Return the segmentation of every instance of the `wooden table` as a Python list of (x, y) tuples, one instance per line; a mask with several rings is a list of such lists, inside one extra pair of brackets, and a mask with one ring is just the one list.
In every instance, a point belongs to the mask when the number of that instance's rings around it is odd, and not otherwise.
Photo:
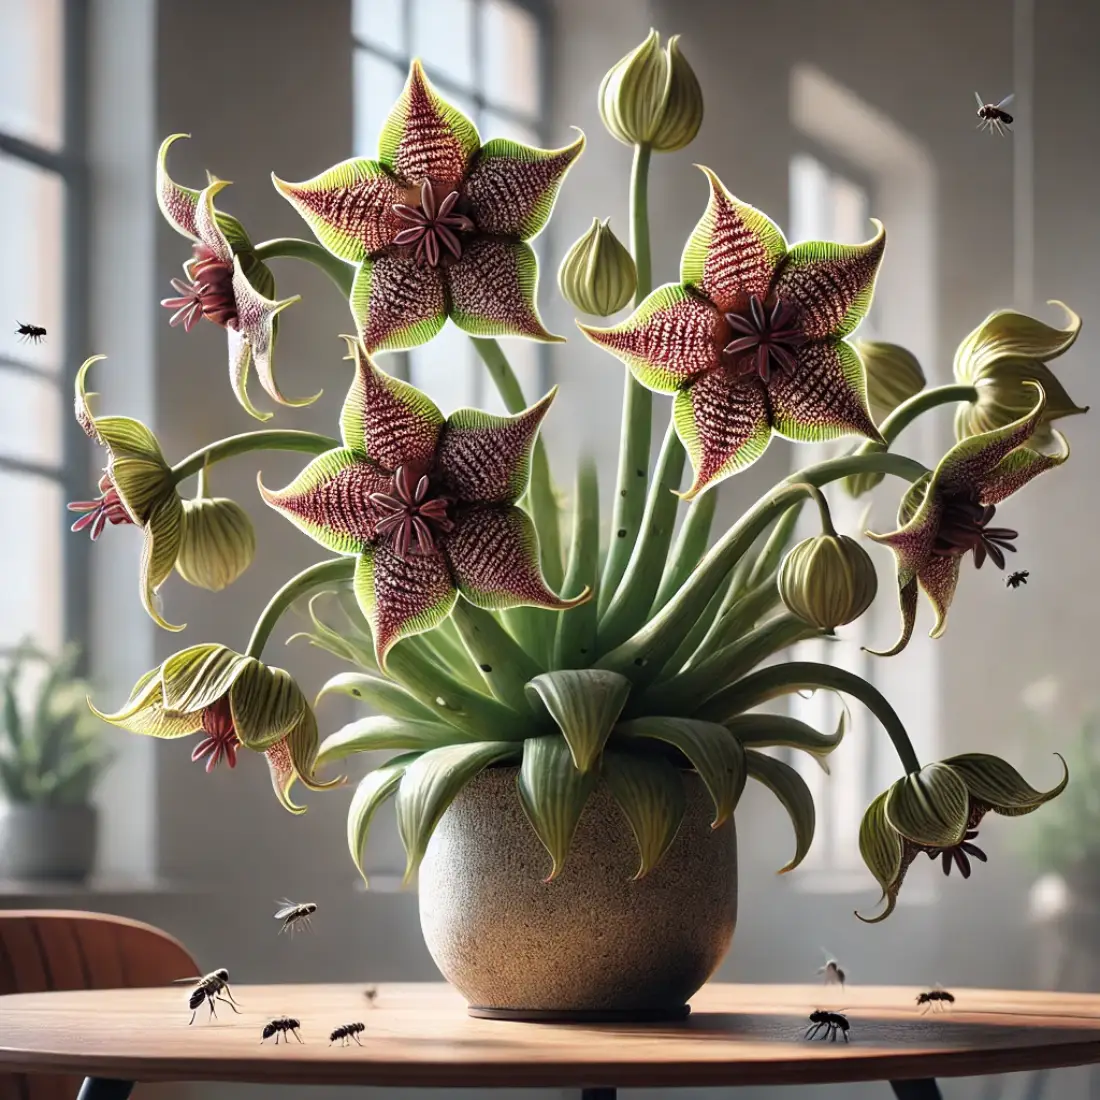
[[(470, 1018), (460, 997), (445, 984), (424, 984), (380, 985), (375, 1008), (369, 1005), (362, 985), (243, 986), (233, 989), (243, 1013), (218, 1005), (219, 1019), (208, 1021), (205, 1012), (189, 1027), (185, 988), (38, 993), (0, 997), (0, 1072), (64, 1072), (84, 1075), (83, 1100), (125, 1100), (136, 1081), (215, 1081), (427, 1087), (578, 1087), (587, 1100), (613, 1100), (616, 1088), (806, 1084), (868, 1080), (890, 1081), (899, 1098), (938, 1097), (935, 1077), (981, 1075), (1100, 1062), (1100, 995), (956, 989), (953, 1010), (921, 1016), (914, 1007), (915, 988), (710, 984), (693, 1000), (691, 1017), (676, 1024), (576, 1026), (489, 1021)], [(850, 1043), (804, 1041), (808, 1013), (815, 1008), (843, 1009), (851, 1024)], [(281, 1014), (300, 1018), (303, 1043), (259, 1042), (264, 1023)], [(363, 1047), (329, 1046), (328, 1033), (339, 1024), (364, 1021)]]

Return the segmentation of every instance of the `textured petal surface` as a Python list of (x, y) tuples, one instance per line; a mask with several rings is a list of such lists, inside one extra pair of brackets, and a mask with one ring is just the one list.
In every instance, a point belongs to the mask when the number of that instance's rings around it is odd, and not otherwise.
[(378, 665), (384, 667), (387, 653), (401, 638), (431, 630), (447, 617), (454, 605), (457, 591), (444, 555), (410, 555), (403, 560), (384, 545), (366, 549), (359, 560), (354, 581), (356, 597), (372, 628)]
[(356, 364), (355, 375), (341, 413), (341, 434), (346, 446), (390, 473), (406, 463), (428, 465), (435, 455), (444, 421), (442, 413), (426, 394), (408, 383), (392, 377), (377, 367), (357, 342), (349, 341), (349, 349)]
[(522, 242), (482, 237), (475, 239), (466, 246), (460, 259), (445, 271), (449, 293), (451, 317), (460, 328), (471, 335), (487, 337), (506, 336), (524, 336), (545, 341), (561, 341), (545, 329), (539, 316), (536, 303), (538, 276), (536, 257), (528, 244)]
[(1060, 452), (1044, 455), (1025, 446), (1018, 448), (1002, 459), (982, 481), (979, 499), (983, 505), (996, 505), (1017, 491), (1039, 474), (1063, 464), (1069, 456), (1069, 450), (1064, 437), (1055, 431), (1054, 436), (1061, 446)]
[(391, 478), (367, 462), (357, 453), (348, 449), (337, 449), (325, 453), (312, 460), (297, 478), (282, 490), (270, 491), (260, 484), (259, 489), (264, 500), (317, 542), (336, 553), (359, 553), (375, 535), (376, 509), (370, 499), (371, 493), (388, 491)]
[(781, 230), (766, 214), (732, 196), (713, 172), (703, 167), (712, 191), (707, 209), (689, 239), (681, 260), (681, 281), (700, 290), (722, 312), (743, 310), (750, 295), (755, 295), (762, 301), (767, 298), (778, 266), (787, 251), (786, 241)]
[(798, 442), (819, 442), (850, 434), (861, 434), (877, 441), (882, 440), (867, 408), (865, 375), (858, 353), (846, 341), (809, 343), (797, 351), (797, 365), (792, 373), (774, 371), (768, 385), (774, 429), (785, 437)]
[(872, 655), (886, 657), (893, 656), (901, 652), (908, 644), (912, 636), (915, 624), (918, 592), (918, 583), (915, 576), (903, 584), (899, 583), (899, 605), (902, 621), (901, 633), (898, 639), (890, 649), (882, 651), (867, 649)]
[(852, 333), (870, 310), (875, 282), (885, 247), (885, 230), (881, 223), (876, 223), (878, 231), (873, 240), (857, 245), (845, 245), (828, 242), (804, 242), (793, 246), (781, 264), (774, 290), (780, 300), (794, 302), (800, 309), (800, 329), (811, 339), (838, 338)]
[(214, 205), (214, 199), (225, 187), (229, 186), (228, 181), (214, 179), (200, 193), (195, 211), (194, 223), (197, 236), (211, 251), (218, 260), (227, 264), (233, 262), (233, 250), (229, 241), (218, 223), (217, 214)]
[(145, 527), (140, 566), (140, 590), (143, 607), (153, 620), (164, 629), (176, 631), (184, 628), (170, 624), (162, 617), (156, 606), (155, 594), (173, 570), (182, 540), (183, 526), (183, 505), (177, 494), (173, 492), (154, 508)]
[(455, 529), (445, 537), (443, 549), (450, 562), (453, 575), (462, 595), (479, 607), (495, 609), (524, 605), (558, 608), (574, 606), (579, 600), (561, 600), (546, 585), (538, 565), (538, 541), (532, 522), (520, 508), (508, 505), (474, 505), (457, 514)]
[(117, 712), (111, 714), (103, 713), (89, 703), (89, 707), (97, 717), (129, 732), (162, 738), (176, 738), (198, 732), (202, 729), (202, 712), (198, 710), (188, 713), (169, 712), (165, 710), (161, 685), (155, 673), (147, 674), (144, 684), (135, 689), (126, 705)]
[(647, 297), (633, 314), (618, 326), (602, 329), (580, 326), (583, 332), (594, 342), (612, 352), (626, 365), (641, 384), (657, 392), (672, 393), (705, 372), (713, 370), (721, 364), (726, 325), (719, 312), (706, 300), (687, 288), (677, 284), (669, 284), (659, 288)]
[(903, 498), (899, 512), (900, 528), (892, 532), (880, 534), (868, 531), (865, 535), (870, 539), (888, 546), (894, 551), (897, 561), (900, 586), (907, 584), (924, 565), (931, 555), (937, 535), (943, 510), (943, 496), (931, 487), (927, 476), (909, 488)]
[(162, 143), (158, 153), (156, 169), (156, 189), (158, 205), (164, 217), (177, 232), (192, 239), (199, 239), (195, 223), (195, 213), (198, 201), (198, 191), (178, 184), (168, 175), (166, 164), (167, 155), (170, 148), (177, 140), (191, 136), (181, 133), (169, 136)]
[(414, 60), (404, 89), (382, 129), (379, 139), (379, 159), (406, 183), (417, 185), (428, 179), (438, 183), (456, 184), (466, 176), (473, 156), (480, 147), (480, 139), (475, 126), (465, 115), (443, 99), (429, 82), (419, 61)]
[(771, 431), (766, 390), (756, 377), (735, 378), (722, 369), (706, 373), (674, 398), (673, 413), (676, 430), (689, 456), (694, 474), (693, 484), (685, 496), (689, 500), (712, 484), (749, 465), (762, 455), (771, 438)]
[(333, 254), (354, 264), (389, 245), (404, 223), (393, 211), (393, 205), (401, 201), (402, 188), (381, 164), (362, 158), (354, 158), (342, 162), (317, 176), (301, 183), (289, 183), (272, 176), (275, 187), (291, 204), (309, 226), (319, 241)]
[(585, 140), (583, 134), (574, 143), (562, 149), (546, 151), (505, 139), (492, 139), (479, 152), (463, 189), (464, 196), (470, 205), (469, 213), (481, 233), (530, 240), (541, 231), (549, 218), (565, 173), (584, 148)]
[(275, 795), (282, 806), (289, 812), (296, 814), (304, 813), (306, 808), (293, 802), (290, 797), (290, 792), (298, 776), (289, 750), (288, 738), (284, 738), (266, 750), (265, 756), (269, 766), (270, 777)]
[(526, 489), (530, 472), (531, 454), (539, 427), (554, 397), (554, 391), (523, 412), (514, 416), (496, 416), (474, 409), (460, 409), (449, 417), (441, 435), (437, 457), (439, 469), (447, 492), (464, 502), (514, 503)]
[(918, 573), (917, 577), (920, 587), (930, 602), (935, 613), (935, 622), (929, 637), (939, 638), (946, 628), (946, 616), (954, 595), (959, 579), (962, 557), (957, 555), (947, 556), (933, 556)]
[(384, 254), (372, 260), (368, 259), (361, 264), (353, 283), (350, 302), (359, 335), (368, 351), (408, 349), (426, 343), (441, 330), (446, 318), (446, 306), (442, 270), (417, 263), (412, 255)]

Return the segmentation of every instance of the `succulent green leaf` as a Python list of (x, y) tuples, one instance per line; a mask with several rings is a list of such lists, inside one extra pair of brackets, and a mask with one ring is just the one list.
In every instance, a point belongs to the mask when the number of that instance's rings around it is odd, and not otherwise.
[(172, 655), (163, 662), (158, 679), (162, 686), (164, 705), (167, 710), (180, 713), (198, 711), (225, 696), (249, 659), (220, 644), (207, 643), (190, 647)]
[(349, 806), (347, 828), (348, 844), (355, 865), (369, 887), (363, 865), (363, 854), (373, 817), (380, 805), (396, 791), (409, 765), (419, 758), (419, 753), (408, 753), (394, 758), (370, 772), (359, 784)]
[(815, 758), (825, 772), (830, 772), (826, 757), (838, 747), (847, 730), (848, 715), (846, 708), (842, 712), (835, 732), (831, 734), (822, 733), (806, 723), (786, 715), (752, 714), (733, 717), (724, 723), (724, 727), (746, 748), (769, 747), (794, 748), (808, 753)]
[(598, 617), (599, 553), (599, 508), (598, 477), (595, 463), (586, 459), (579, 465), (576, 481), (573, 529), (566, 576), (561, 592), (564, 599), (575, 598), (587, 589), (592, 592), (592, 598), (579, 606), (558, 613), (555, 643), (555, 665), (564, 668), (586, 667), (595, 654)]
[(1064, 759), (1059, 756), (1064, 772), (1062, 780), (1051, 790), (1043, 792), (1031, 787), (1017, 770), (1005, 761), (991, 754), (971, 753), (948, 758), (942, 762), (961, 776), (972, 798), (977, 801), (988, 804), (995, 811), (1013, 816), (1028, 813), (1061, 794), (1068, 782), (1069, 774)]
[(527, 695), (533, 705), (541, 703), (560, 728), (571, 750), (574, 762), (579, 771), (587, 772), (595, 766), (630, 693), (631, 684), (625, 677), (601, 669), (578, 669), (547, 672), (532, 679), (526, 686)]
[(696, 498), (689, 508), (666, 565), (652, 607), (653, 612), (660, 610), (683, 584), (706, 551), (718, 499), (718, 493), (708, 493)]
[(886, 804), (889, 792), (885, 792), (876, 797), (865, 812), (860, 826), (859, 841), (861, 855), (866, 865), (882, 889), (883, 898), (888, 900), (887, 910), (872, 920), (861, 917), (866, 923), (876, 923), (886, 918), (895, 906), (903, 852), (901, 838), (886, 818)]
[(798, 772), (783, 762), (753, 750), (746, 750), (745, 756), (748, 775), (765, 785), (772, 791), (786, 810), (793, 826), (796, 840), (796, 851), (791, 861), (780, 870), (780, 874), (791, 871), (799, 865), (809, 851), (813, 840), (816, 822), (816, 811), (810, 790)]
[(464, 787), (486, 768), (494, 764), (517, 760), (520, 754), (519, 745), (510, 742), (486, 741), (440, 747), (424, 753), (408, 767), (401, 781), (396, 800), (396, 813), (399, 832), (407, 857), (405, 881), (410, 881), (419, 867), (432, 834), (446, 810)]
[(723, 725), (695, 720), (669, 717), (647, 717), (617, 724), (614, 737), (655, 739), (673, 746), (689, 761), (708, 789), (715, 806), (715, 817), (711, 824), (713, 830), (733, 814), (746, 782), (746, 769), (744, 752), (741, 744)]
[(435, 716), (433, 710), (418, 700), (411, 692), (390, 680), (364, 672), (344, 672), (331, 677), (322, 687), (315, 700), (315, 707), (325, 695), (342, 694), (365, 702), (393, 718), (417, 721), (432, 721)]
[(452, 728), (433, 721), (421, 721), (409, 719), (396, 719), (382, 714), (359, 719), (346, 725), (324, 739), (320, 747), (316, 762), (317, 768), (355, 753), (391, 749), (415, 750), (421, 752), (464, 740), (463, 736)]
[(545, 881), (554, 879), (563, 868), (578, 823), (587, 801), (598, 781), (598, 772), (581, 772), (575, 766), (569, 746), (559, 734), (530, 738), (524, 741), (522, 762), (517, 780), (517, 788), (522, 807), (536, 834), (552, 858), (552, 868)]
[(969, 814), (969, 797), (966, 784), (961, 774), (952, 767), (943, 763), (933, 763), (897, 781), (888, 791), (885, 806), (885, 815), (890, 825), (902, 835), (917, 844), (938, 847), (949, 847), (957, 844), (963, 839)]
[(269, 668), (254, 658), (246, 658), (228, 693), (234, 726), (242, 745), (257, 751), (263, 751), (290, 734), (298, 725), (309, 705), (290, 674), (279, 668)]
[(603, 755), (602, 774), (633, 832), (639, 851), (640, 863), (634, 879), (641, 879), (657, 866), (675, 839), (681, 825), (686, 805), (686, 797), (681, 776), (678, 769), (659, 757), (609, 750)]
[(765, 582), (777, 569), (793, 538), (807, 498), (803, 498), (791, 504), (782, 514), (772, 530), (761, 552), (754, 562), (752, 567), (745, 580), (745, 589), (750, 590)]
[(464, 599), (457, 602), (452, 613), (452, 619), (494, 698), (522, 713), (530, 708), (523, 688), (527, 681), (539, 674), (540, 668), (490, 612), (477, 607)]

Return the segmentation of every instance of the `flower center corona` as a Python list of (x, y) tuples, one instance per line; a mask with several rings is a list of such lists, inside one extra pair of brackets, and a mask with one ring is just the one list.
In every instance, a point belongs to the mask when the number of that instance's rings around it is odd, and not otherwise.
[(393, 212), (409, 226), (397, 232), (393, 244), (400, 246), (415, 247), (415, 258), (433, 268), (439, 266), (446, 251), (455, 261), (462, 255), (462, 246), (459, 234), (471, 231), (475, 225), (469, 217), (454, 211), (459, 198), (459, 191), (451, 190), (438, 203), (431, 182), (425, 180), (420, 189), (421, 201), (419, 207), (397, 202), (392, 207)]
[(945, 557), (961, 555), (973, 550), (975, 565), (979, 569), (988, 556), (1000, 570), (1005, 568), (1004, 551), (1015, 552), (1013, 541), (1019, 537), (1015, 530), (988, 526), (995, 513), (995, 507), (991, 505), (984, 506), (970, 499), (956, 497), (946, 502), (933, 550), (936, 556)]
[(424, 473), (418, 477), (415, 470), (406, 465), (398, 468), (393, 477), (390, 491), (370, 493), (370, 500), (381, 514), (375, 529), (379, 535), (388, 538), (396, 554), (404, 560), (411, 551), (426, 556), (437, 552), (436, 540), (438, 536), (451, 530), (454, 525), (447, 513), (449, 501), (446, 497), (429, 495), (432, 487), (429, 477)]
[(745, 313), (726, 313), (725, 318), (735, 336), (723, 349), (725, 354), (738, 360), (739, 373), (746, 374), (755, 373), (765, 383), (769, 382), (773, 369), (792, 375), (797, 365), (797, 350), (808, 341), (798, 326), (798, 310), (791, 304), (777, 298), (769, 313), (759, 297), (753, 294), (749, 300), (749, 311)]
[(234, 273), (232, 265), (224, 263), (205, 244), (195, 243), (193, 259), (185, 266), (191, 283), (175, 278), (170, 282), (180, 296), (163, 300), (162, 306), (176, 310), (170, 321), (171, 326), (182, 324), (188, 333), (202, 316), (224, 327), (235, 327), (238, 314), (232, 283)]
[(97, 540), (108, 522), (114, 525), (134, 523), (123, 503), (108, 473), (104, 473), (98, 484), (101, 496), (95, 500), (71, 502), (67, 506), (69, 511), (85, 513), (71, 525), (72, 532), (79, 532), (90, 527), (90, 534), (93, 541)]
[(204, 709), (202, 713), (202, 730), (206, 736), (194, 749), (191, 759), (196, 762), (206, 759), (205, 771), (212, 772), (223, 756), (231, 769), (236, 766), (236, 751), (240, 742), (234, 726), (231, 708), (227, 698), (222, 698)]

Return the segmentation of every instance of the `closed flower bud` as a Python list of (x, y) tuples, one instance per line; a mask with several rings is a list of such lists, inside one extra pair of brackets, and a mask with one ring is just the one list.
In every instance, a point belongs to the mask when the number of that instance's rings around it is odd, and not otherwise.
[(253, 525), (246, 511), (234, 501), (224, 498), (200, 498), (184, 501), (183, 534), (175, 569), (191, 585), (218, 592), (231, 584), (250, 566), (255, 553), (256, 543)]
[(807, 622), (827, 632), (854, 621), (872, 604), (877, 591), (877, 575), (870, 555), (853, 539), (844, 535), (822, 534), (805, 540), (794, 547), (783, 560), (778, 575), (778, 586), (781, 597), (788, 609)]
[(861, 357), (866, 373), (868, 405), (874, 422), (878, 427), (901, 404), (924, 388), (926, 379), (918, 361), (909, 351), (898, 345), (877, 341), (856, 341), (855, 345)]
[(1080, 317), (1063, 305), (1067, 318), (1067, 327), (1063, 329), (1052, 327), (1024, 314), (1009, 310), (994, 312), (964, 339), (956, 353), (953, 371), (958, 382), (976, 386), (977, 400), (959, 406), (955, 418), (956, 437), (960, 440), (1004, 426), (1027, 414), (1035, 404), (1035, 392), (1030, 383), (1038, 383), (1046, 395), (1046, 406), (1033, 440), (1040, 446), (1053, 442), (1051, 424), (1061, 418), (1086, 412), (1088, 408), (1076, 406), (1047, 363), (1063, 354), (1074, 344), (1081, 327)]
[(668, 152), (683, 148), (694, 138), (701, 124), (704, 110), (701, 89), (692, 69), (678, 49), (678, 38), (674, 36), (663, 50), (656, 30), (651, 30), (646, 40), (611, 69), (603, 79), (599, 93), (599, 107), (606, 129), (622, 143), (648, 145), (657, 151)]
[(609, 227), (609, 219), (602, 222), (594, 218), (592, 226), (570, 249), (563, 260), (558, 273), (559, 287), (564, 298), (582, 312), (602, 317), (607, 317), (625, 308), (634, 296), (637, 282), (637, 275), (633, 258)]

